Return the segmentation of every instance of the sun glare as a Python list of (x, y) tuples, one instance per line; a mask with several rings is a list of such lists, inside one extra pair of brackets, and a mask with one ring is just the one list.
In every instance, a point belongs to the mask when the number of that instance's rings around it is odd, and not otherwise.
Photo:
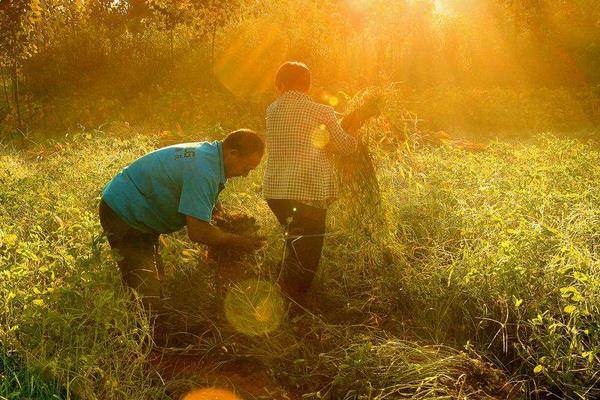
[(454, 13), (451, 6), (450, 5), (448, 0), (435, 0), (434, 3), (434, 11), (436, 14), (445, 15), (450, 15), (454, 14)]
[(286, 58), (288, 49), (286, 38), (279, 26), (266, 20), (256, 22), (241, 24), (236, 28), (235, 35), (226, 36), (223, 46), (223, 50), (216, 55), (215, 64), (215, 75), (222, 85), (237, 96), (244, 97), (264, 93), (273, 87), (273, 77), (277, 69)]
[(374, 0), (347, 0), (347, 3), (350, 8), (351, 9), (356, 12), (364, 12), (368, 10), (373, 4)]
[(208, 388), (193, 391), (187, 394), (182, 400), (241, 400), (240, 397), (229, 391), (224, 389)]

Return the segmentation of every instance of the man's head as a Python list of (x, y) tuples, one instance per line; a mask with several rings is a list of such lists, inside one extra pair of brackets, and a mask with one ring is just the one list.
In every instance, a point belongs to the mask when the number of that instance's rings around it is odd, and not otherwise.
[(275, 84), (278, 91), (282, 93), (289, 90), (294, 90), (308, 93), (311, 82), (311, 73), (307, 66), (303, 63), (295, 61), (288, 61), (281, 65), (276, 75)]
[(257, 167), (261, 160), (264, 153), (264, 142), (260, 136), (254, 131), (247, 129), (240, 129), (230, 133), (223, 141), (223, 158), (226, 178), (241, 176), (247, 176), (249, 172)]

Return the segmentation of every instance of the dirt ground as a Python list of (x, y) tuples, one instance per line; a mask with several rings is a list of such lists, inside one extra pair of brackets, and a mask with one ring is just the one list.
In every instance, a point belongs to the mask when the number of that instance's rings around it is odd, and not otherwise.
[[(209, 364), (199, 356), (191, 356), (175, 354), (170, 354), (156, 350), (153, 355), (152, 362), (163, 380), (177, 379), (206, 382), (205, 386), (192, 387), (190, 391), (203, 388), (215, 388), (226, 389), (234, 393), (243, 400), (265, 399), (278, 400), (301, 400), (301, 393), (291, 393), (278, 385), (261, 365), (248, 361), (236, 361), (219, 366), (214, 364)], [(186, 393), (173, 393), (173, 395), (183, 397)]]

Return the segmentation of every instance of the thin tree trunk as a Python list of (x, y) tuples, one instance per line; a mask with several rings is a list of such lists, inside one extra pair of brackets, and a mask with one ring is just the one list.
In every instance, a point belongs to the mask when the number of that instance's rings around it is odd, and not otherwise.
[(171, 70), (173, 70), (174, 66), (174, 30), (172, 27), (170, 30), (170, 50), (171, 66)]
[(213, 91), (215, 87), (215, 50), (216, 28), (216, 24), (213, 24), (211, 35), (211, 49), (210, 74), (210, 86)]
[(15, 61), (13, 65), (12, 78), (13, 97), (14, 99), (17, 115), (17, 128), (20, 130), (22, 127), (22, 120), (20, 106), (19, 86), (18, 83), (18, 72), (17, 74), (18, 68), (17, 61)]
[(0, 69), (0, 74), (2, 77), (3, 90), (7, 106), (10, 110), (10, 99), (7, 87), (4, 70)]

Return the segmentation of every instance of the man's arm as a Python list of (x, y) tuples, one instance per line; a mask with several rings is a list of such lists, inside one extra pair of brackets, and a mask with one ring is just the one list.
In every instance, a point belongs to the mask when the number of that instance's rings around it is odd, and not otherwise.
[(217, 215), (218, 216), (224, 212), (221, 202), (217, 200), (213, 209), (213, 210), (212, 214), (214, 219)]
[(347, 155), (352, 153), (356, 150), (357, 142), (356, 138), (351, 135), (343, 129), (336, 117), (333, 108), (327, 108), (323, 114), (324, 123), (330, 135), (330, 139), (328, 149), (333, 152), (338, 154)]
[(263, 245), (264, 241), (263, 239), (257, 236), (243, 236), (225, 232), (213, 225), (207, 222), (188, 215), (186, 217), (188, 237), (195, 242), (212, 246), (230, 246), (245, 249), (243, 250), (251, 251), (259, 249)]
[(347, 132), (355, 136), (357, 135), (359, 130), (365, 122), (367, 122), (370, 118), (378, 116), (381, 112), (381, 94), (377, 92), (373, 92), (366, 95), (362, 104), (350, 113), (344, 116), (340, 121), (341, 127)]

